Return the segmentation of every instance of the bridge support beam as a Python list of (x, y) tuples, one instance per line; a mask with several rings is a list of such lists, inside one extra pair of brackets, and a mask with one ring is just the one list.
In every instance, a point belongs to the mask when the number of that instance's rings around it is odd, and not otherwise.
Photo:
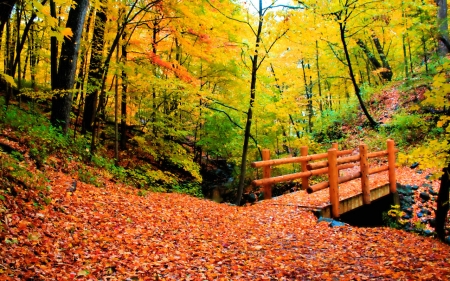
[(328, 150), (328, 165), (329, 189), (331, 208), (331, 214), (333, 218), (338, 218), (340, 214), (339, 213), (339, 200), (338, 179), (338, 175), (339, 171), (337, 167), (337, 150), (334, 148)]
[(370, 193), (369, 178), (369, 167), (367, 154), (368, 152), (367, 145), (363, 143), (359, 146), (360, 158), (361, 183), (362, 192), (363, 196), (363, 205), (367, 205), (371, 203)]
[[(309, 186), (309, 177), (302, 177), (302, 190), (306, 190)], [(308, 162), (308, 161), (302, 161), (301, 164), (302, 173), (303, 172), (309, 171), (308, 170), (307, 166)], [(308, 147), (306, 146), (302, 146), (301, 149), (301, 156), (307, 156), (308, 154)]]
[[(272, 197), (272, 185), (267, 183), (263, 185), (264, 199), (271, 199)], [(271, 166), (267, 166), (263, 167), (263, 178), (270, 178), (271, 176)], [(270, 150), (268, 149), (263, 149), (262, 152), (262, 159), (263, 161), (270, 160)]]

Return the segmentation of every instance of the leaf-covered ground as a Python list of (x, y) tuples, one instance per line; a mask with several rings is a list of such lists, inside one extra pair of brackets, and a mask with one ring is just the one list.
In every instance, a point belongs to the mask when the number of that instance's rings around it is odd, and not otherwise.
[(21, 190), (17, 197), (8, 196), (2, 201), (1, 218), (5, 223), (0, 238), (0, 280), (253, 280), (450, 280), (450, 247), (434, 239), (388, 228), (361, 228), (349, 226), (330, 228), (326, 222), (318, 223), (313, 214), (293, 206), (283, 206), (267, 204), (257, 204), (245, 207), (236, 207), (176, 194), (149, 193), (144, 196), (137, 196), (138, 190), (106, 181), (102, 188), (78, 182), (75, 193), (66, 192), (73, 179), (64, 173), (47, 170), (47, 176), (51, 179), (48, 205), (38, 206), (30, 199), (38, 193)]

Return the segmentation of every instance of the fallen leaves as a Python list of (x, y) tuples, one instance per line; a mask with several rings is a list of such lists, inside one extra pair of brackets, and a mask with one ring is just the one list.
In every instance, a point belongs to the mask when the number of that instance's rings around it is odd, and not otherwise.
[[(103, 189), (79, 182), (73, 196), (66, 196), (67, 183), (72, 179), (63, 173), (48, 172), (48, 177), (53, 180), (49, 196), (52, 200), (41, 210), (17, 197), (14, 205), (11, 198), (4, 202), (10, 228), (1, 230), (0, 277), (5, 280), (24, 280), (28, 278), (38, 280), (218, 280), (407, 280), (415, 279), (430, 280), (447, 280), (450, 276), (450, 247), (435, 240), (388, 228), (360, 228), (347, 226), (334, 228), (329, 228), (327, 223), (318, 223), (313, 214), (294, 205), (288, 206), (268, 204), (269, 201), (247, 207), (236, 207), (176, 194), (148, 193), (145, 197), (137, 195), (137, 191), (108, 181)], [(295, 203), (301, 191), (272, 201), (278, 203), (291, 200)], [(399, 172), (399, 181), (404, 180)]]

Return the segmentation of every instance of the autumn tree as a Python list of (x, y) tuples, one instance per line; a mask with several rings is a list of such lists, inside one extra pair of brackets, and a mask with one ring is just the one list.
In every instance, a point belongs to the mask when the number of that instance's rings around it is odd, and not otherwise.
[(358, 0), (341, 0), (336, 4), (330, 6), (331, 11), (325, 15), (331, 17), (338, 23), (339, 28), (340, 40), (344, 51), (345, 63), (348, 69), (349, 76), (353, 86), (355, 94), (359, 102), (360, 106), (369, 122), (371, 127), (375, 128), (379, 125), (371, 116), (366, 107), (361, 95), (361, 90), (356, 80), (347, 40), (358, 31), (350, 31), (350, 23), (356, 15), (360, 14), (360, 9), (371, 9), (375, 2), (371, 1), (367, 2)]
[[(283, 6), (285, 5), (277, 5), (277, 1), (273, 1), (269, 6), (263, 7), (263, 1), (259, 0), (257, 8), (251, 4), (256, 11), (255, 25), (254, 27), (251, 23), (252, 18), (248, 16), (246, 19), (242, 20), (223, 14), (226, 17), (231, 20), (239, 22), (250, 28), (254, 36), (254, 46), (249, 54), (250, 64), (249, 68), (251, 77), (250, 80), (250, 92), (248, 108), (246, 114), (246, 123), (244, 131), (244, 141), (242, 151), (237, 198), (236, 199), (236, 204), (239, 205), (243, 194), (247, 164), (247, 158), (249, 147), (249, 143), (253, 118), (253, 114), (254, 104), (256, 100), (256, 84), (258, 75), (258, 71), (274, 45), (278, 40), (286, 34), (287, 29), (282, 29), (277, 33), (275, 37), (269, 38), (267, 42), (262, 38), (265, 34), (264, 28), (268, 28), (264, 24), (267, 19), (266, 16), (269, 11), (274, 8)], [(210, 5), (219, 11), (212, 3), (208, 1)], [(289, 7), (292, 8), (300, 8), (300, 6), (295, 7)], [(302, 8), (304, 6), (300, 3), (299, 4)], [(271, 196), (267, 194), (266, 196)]]

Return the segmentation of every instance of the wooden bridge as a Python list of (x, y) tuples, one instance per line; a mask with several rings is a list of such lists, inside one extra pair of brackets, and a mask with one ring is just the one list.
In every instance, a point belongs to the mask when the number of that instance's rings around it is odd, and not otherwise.
[[(309, 194), (328, 188), (329, 190), (329, 200), (319, 207), (315, 206), (310, 206), (303, 204), (302, 207), (309, 207), (320, 212), (321, 216), (337, 218), (342, 214), (363, 205), (368, 205), (372, 201), (391, 194), (394, 199), (394, 203), (398, 204), (398, 197), (396, 189), (395, 162), (395, 154), (397, 151), (393, 140), (387, 140), (387, 149), (382, 151), (373, 152), (369, 152), (366, 144), (359, 145), (359, 154), (351, 155), (356, 149), (338, 151), (338, 143), (334, 143), (327, 153), (308, 155), (308, 146), (301, 147), (301, 156), (281, 159), (270, 159), (270, 152), (267, 148), (263, 150), (263, 161), (253, 162), (252, 167), (263, 169), (263, 178), (251, 182), (255, 186), (262, 186), (265, 199), (271, 199), (272, 184), (289, 181), (302, 178), (302, 189)], [(346, 198), (339, 199), (339, 184), (353, 180), (361, 178), (361, 187), (360, 191)], [(271, 167), (276, 165), (289, 164), (292, 163), (301, 163), (301, 172), (279, 176), (271, 177)], [(378, 186), (370, 186), (369, 175), (378, 173), (388, 171), (388, 177), (389, 183)], [(369, 167), (369, 158), (377, 158), (387, 156), (388, 164), (384, 166)], [(328, 174), (328, 181), (309, 186), (310, 177), (324, 174)], [(358, 171), (344, 176), (340, 176), (338, 171), (359, 166)]]

